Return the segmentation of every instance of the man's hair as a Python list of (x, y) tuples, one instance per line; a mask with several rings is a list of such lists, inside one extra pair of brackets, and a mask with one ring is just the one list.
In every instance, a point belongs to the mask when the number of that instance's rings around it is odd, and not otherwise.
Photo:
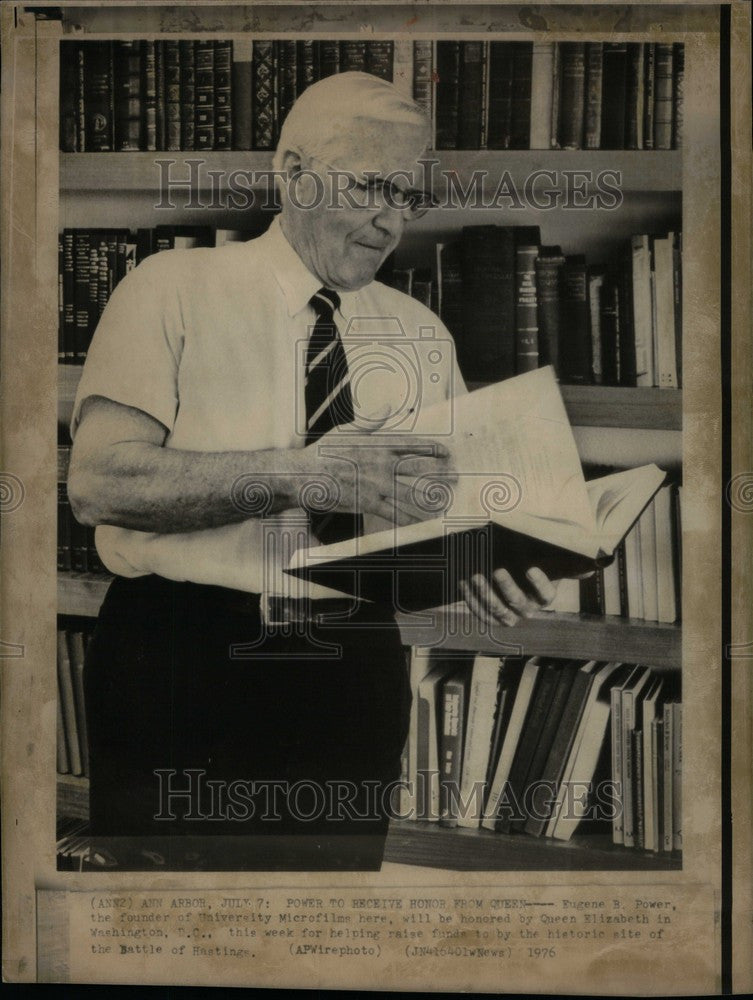
[(274, 169), (281, 170), (284, 153), (293, 150), (327, 161), (338, 153), (347, 143), (349, 132), (356, 123), (361, 122), (415, 126), (417, 132), (423, 132), (423, 149), (430, 139), (430, 124), (420, 106), (403, 94), (392, 84), (378, 77), (366, 73), (350, 71), (328, 77), (308, 87), (293, 105), (283, 124), (273, 163)]

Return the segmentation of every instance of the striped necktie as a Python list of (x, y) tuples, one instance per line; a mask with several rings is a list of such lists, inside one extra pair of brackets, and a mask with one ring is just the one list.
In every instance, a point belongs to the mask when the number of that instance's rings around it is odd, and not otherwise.
[[(334, 312), (340, 305), (339, 295), (331, 289), (322, 288), (312, 296), (310, 303), (316, 314), (316, 322), (311, 332), (306, 353), (305, 399), (306, 417), (306, 445), (312, 444), (333, 428), (351, 422), (355, 417), (346, 354), (334, 321)], [(362, 533), (362, 518), (360, 514), (340, 512), (321, 513), (311, 512), (311, 529), (320, 542), (327, 544), (353, 537)]]

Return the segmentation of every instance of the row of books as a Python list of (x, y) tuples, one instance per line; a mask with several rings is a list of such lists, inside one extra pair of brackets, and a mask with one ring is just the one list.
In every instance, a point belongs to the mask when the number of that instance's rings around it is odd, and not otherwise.
[(248, 240), (259, 233), (245, 230), (217, 229), (210, 226), (159, 225), (153, 228), (141, 228), (133, 232), (127, 229), (79, 228), (65, 228), (58, 238), (58, 360), (63, 363), (83, 363), (94, 331), (112, 292), (122, 278), (150, 254), (167, 249), (222, 245), (228, 242)]
[[(683, 43), (521, 42), (442, 41), (434, 43), (415, 42), (414, 59), (420, 81), (428, 75), (422, 63), (433, 59), (428, 78), (436, 79), (436, 89), (427, 96), (434, 99), (435, 149), (606, 149), (665, 150), (682, 147), (684, 52)], [(421, 101), (424, 90), (414, 88), (414, 97)]]
[(557, 613), (584, 613), (600, 615), (611, 615), (670, 624), (679, 621), (681, 614), (681, 514), (682, 486), (666, 485), (661, 488), (617, 549), (615, 558), (609, 565), (599, 568), (593, 576), (581, 580), (565, 579), (559, 581), (555, 600), (549, 609)]
[(681, 712), (672, 678), (656, 676), (648, 667), (609, 662), (533, 658), (448, 656), (427, 648), (412, 648), (410, 655), (410, 680), (413, 693), (409, 734), (404, 750), (400, 808), (402, 817), (437, 822), (442, 825), (569, 840), (576, 831), (611, 832), (613, 842), (657, 852), (681, 849)]
[(57, 770), (58, 774), (89, 775), (89, 750), (86, 721), (83, 677), (85, 652), (90, 636), (87, 631), (58, 629), (57, 634), (57, 677), (58, 687), (57, 710)]
[(63, 152), (237, 150), (267, 150), (275, 148), (281, 126), (294, 100), (310, 83), (338, 72), (357, 69), (392, 81), (394, 46), (392, 41), (200, 40), (167, 40), (67, 41), (61, 42), (61, 102), (60, 147)]
[(542, 245), (539, 227), (485, 225), (464, 227), (460, 240), (437, 245), (437, 311), (455, 339), (461, 370), (467, 381), (496, 381), (552, 363), (562, 383), (678, 388), (681, 384), (682, 272), (681, 233), (635, 235), (607, 267), (590, 267), (582, 254), (564, 255), (559, 246)]
[(104, 574), (107, 572), (98, 555), (94, 540), (94, 528), (79, 523), (73, 515), (67, 492), (67, 477), (70, 458), (70, 445), (58, 445), (57, 567), (58, 571), (72, 571)]

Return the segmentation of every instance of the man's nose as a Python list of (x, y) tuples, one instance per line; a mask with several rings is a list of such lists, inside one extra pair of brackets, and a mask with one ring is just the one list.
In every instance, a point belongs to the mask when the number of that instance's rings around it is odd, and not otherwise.
[(373, 218), (373, 224), (394, 238), (399, 238), (402, 234), (405, 223), (405, 212), (391, 204), (389, 199), (383, 197), (378, 212)]

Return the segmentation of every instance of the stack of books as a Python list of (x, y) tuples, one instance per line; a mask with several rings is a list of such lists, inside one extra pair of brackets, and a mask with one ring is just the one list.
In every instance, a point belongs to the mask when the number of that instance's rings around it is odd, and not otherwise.
[(455, 339), (460, 367), (467, 382), (497, 381), (552, 363), (561, 383), (678, 388), (681, 384), (682, 326), (682, 241), (680, 232), (634, 235), (624, 249), (604, 266), (589, 266), (584, 254), (563, 254), (559, 246), (543, 244), (539, 227), (482, 225), (463, 227), (461, 239), (436, 246), (436, 309)]
[(76, 630), (59, 629), (57, 633), (57, 673), (58, 687), (57, 710), (57, 770), (58, 774), (89, 775), (89, 751), (85, 711), (83, 675), (85, 651), (91, 634)]
[(598, 567), (592, 576), (582, 580), (564, 579), (559, 581), (557, 595), (550, 610), (559, 613), (582, 613), (616, 616), (663, 623), (677, 623), (681, 616), (681, 515), (682, 487), (673, 483), (661, 487), (624, 540), (617, 546), (615, 559), (607, 566)]
[(414, 698), (408, 739), (404, 748), (400, 816), (445, 825), (569, 840), (577, 829), (612, 833), (613, 842), (657, 852), (681, 848), (681, 713), (668, 678), (656, 677), (649, 668), (620, 663), (532, 658), (448, 656), (426, 648), (411, 649), (410, 676)]

